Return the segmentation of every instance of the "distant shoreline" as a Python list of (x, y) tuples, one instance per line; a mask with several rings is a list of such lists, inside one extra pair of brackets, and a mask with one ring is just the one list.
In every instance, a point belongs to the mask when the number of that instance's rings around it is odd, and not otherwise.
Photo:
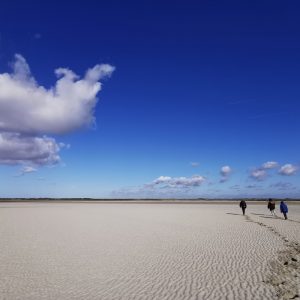
[[(111, 198), (106, 199), (98, 198), (100, 199), (88, 198), (0, 198), (0, 203), (48, 203), (97, 203), (101, 204), (110, 203), (126, 203), (155, 204), (230, 204), (239, 202), (243, 199), (250, 203), (257, 204), (265, 204), (268, 199), (257, 199), (253, 198), (249, 199), (245, 198), (233, 199), (109, 199)], [(292, 199), (288, 198), (283, 200), (289, 203), (300, 204), (300, 199)], [(273, 198), (277, 202), (283, 199), (279, 199)]]

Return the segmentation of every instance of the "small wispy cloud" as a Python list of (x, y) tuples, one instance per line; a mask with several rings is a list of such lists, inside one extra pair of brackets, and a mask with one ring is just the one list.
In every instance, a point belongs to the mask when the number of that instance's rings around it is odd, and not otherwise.
[(249, 189), (261, 189), (261, 186), (255, 185), (247, 185), (246, 188)]
[(240, 185), (234, 185), (229, 188), (235, 190), (240, 190), (241, 186), (240, 188)]
[(269, 161), (265, 163), (262, 165), (262, 168), (266, 170), (271, 169), (277, 168), (279, 166), (278, 162), (273, 161)]
[(270, 185), (271, 188), (275, 188), (281, 190), (287, 190), (296, 189), (296, 188), (292, 183), (286, 182), (278, 182)]
[(22, 167), (20, 171), (16, 176), (17, 177), (23, 176), (23, 175), (35, 172), (37, 171), (37, 169), (31, 166), (25, 166), (23, 167)]
[(265, 180), (267, 176), (267, 172), (263, 169), (255, 169), (250, 172), (250, 177), (255, 180), (260, 181)]
[(199, 163), (197, 162), (190, 162), (190, 166), (194, 167), (198, 167), (199, 165)]

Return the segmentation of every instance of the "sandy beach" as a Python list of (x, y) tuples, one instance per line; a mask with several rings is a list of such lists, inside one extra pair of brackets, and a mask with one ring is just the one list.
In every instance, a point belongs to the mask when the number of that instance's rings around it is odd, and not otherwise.
[(277, 208), (278, 219), (271, 217), (266, 205), (248, 204), (246, 216), (242, 216), (237, 203), (225, 204), (192, 204), (94, 203), (60, 203), (0, 203), (0, 237), (1, 241), (0, 262), (0, 299), (251, 299), (296, 299), (299, 294), (300, 278), (300, 205), (289, 204), (289, 220), (283, 220)]

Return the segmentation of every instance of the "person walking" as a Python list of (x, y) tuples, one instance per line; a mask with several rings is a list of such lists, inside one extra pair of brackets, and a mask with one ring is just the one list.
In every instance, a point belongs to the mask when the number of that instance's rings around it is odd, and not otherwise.
[(239, 205), (242, 210), (243, 214), (244, 215), (245, 215), (245, 211), (247, 207), (246, 201), (245, 200), (241, 200), (240, 203), (240, 205)]
[(283, 201), (281, 201), (280, 205), (280, 209), (281, 213), (284, 215), (285, 221), (287, 218), (288, 208), (287, 204)]
[(274, 200), (270, 198), (268, 202), (268, 208), (273, 216), (276, 216), (275, 211), (275, 202)]

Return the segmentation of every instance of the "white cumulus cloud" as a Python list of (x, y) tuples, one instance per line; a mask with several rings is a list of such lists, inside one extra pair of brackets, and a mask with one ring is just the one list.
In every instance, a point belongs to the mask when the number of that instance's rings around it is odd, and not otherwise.
[(111, 75), (115, 69), (113, 66), (106, 64), (97, 65), (87, 71), (82, 79), (72, 71), (66, 68), (59, 68), (54, 71), (58, 78), (53, 87), (46, 88), (38, 84), (34, 77), (31, 74), (29, 66), (23, 56), (16, 54), (14, 63), (12, 64), (13, 72), (0, 74), (0, 163), (5, 164), (25, 164), (42, 165), (55, 164), (60, 160), (59, 153), (60, 149), (66, 145), (57, 142), (54, 138), (48, 137), (49, 134), (61, 134), (70, 132), (80, 128), (89, 126), (95, 122), (94, 111), (98, 100), (97, 95), (102, 86), (100, 80)]
[(159, 184), (169, 182), (173, 179), (172, 178), (168, 176), (161, 176), (159, 177), (152, 182), (155, 184)]
[(291, 164), (286, 164), (280, 168), (279, 173), (280, 174), (286, 176), (288, 176), (295, 175), (298, 170), (298, 167), (295, 166)]
[(55, 73), (58, 78), (54, 86), (48, 89), (37, 84), (35, 80), (31, 75), (29, 67), (24, 58), (20, 55), (16, 55), (15, 62), (13, 66), (14, 70), (12, 74), (4, 73), (0, 75), (0, 131), (7, 131), (33, 134), (40, 133), (54, 133), (56, 134), (69, 132), (81, 127), (89, 125), (95, 121), (93, 114), (97, 99), (96, 95), (101, 89), (101, 84), (99, 80), (111, 75), (115, 68), (109, 65), (96, 65), (93, 69), (88, 69), (83, 79), (81, 79), (71, 70), (64, 68), (55, 69)]
[(221, 183), (226, 182), (229, 178), (229, 177), (232, 172), (232, 170), (230, 166), (226, 165), (227, 166), (223, 166), (220, 171), (221, 177), (220, 183), (221, 181)]
[(220, 171), (222, 176), (228, 176), (232, 171), (230, 167), (231, 166), (224, 166), (220, 169), (222, 170)]
[(40, 137), (36, 136), (24, 136), (18, 133), (0, 133), (0, 164), (8, 164), (12, 165), (17, 164), (49, 165), (51, 165), (58, 163), (60, 159), (59, 154), (60, 149), (62, 148), (62, 144), (58, 144), (53, 138), (45, 136)]
[(275, 161), (268, 161), (264, 163), (260, 167), (253, 169), (250, 173), (250, 177), (258, 181), (261, 181), (267, 178), (271, 170), (279, 167), (279, 163)]

